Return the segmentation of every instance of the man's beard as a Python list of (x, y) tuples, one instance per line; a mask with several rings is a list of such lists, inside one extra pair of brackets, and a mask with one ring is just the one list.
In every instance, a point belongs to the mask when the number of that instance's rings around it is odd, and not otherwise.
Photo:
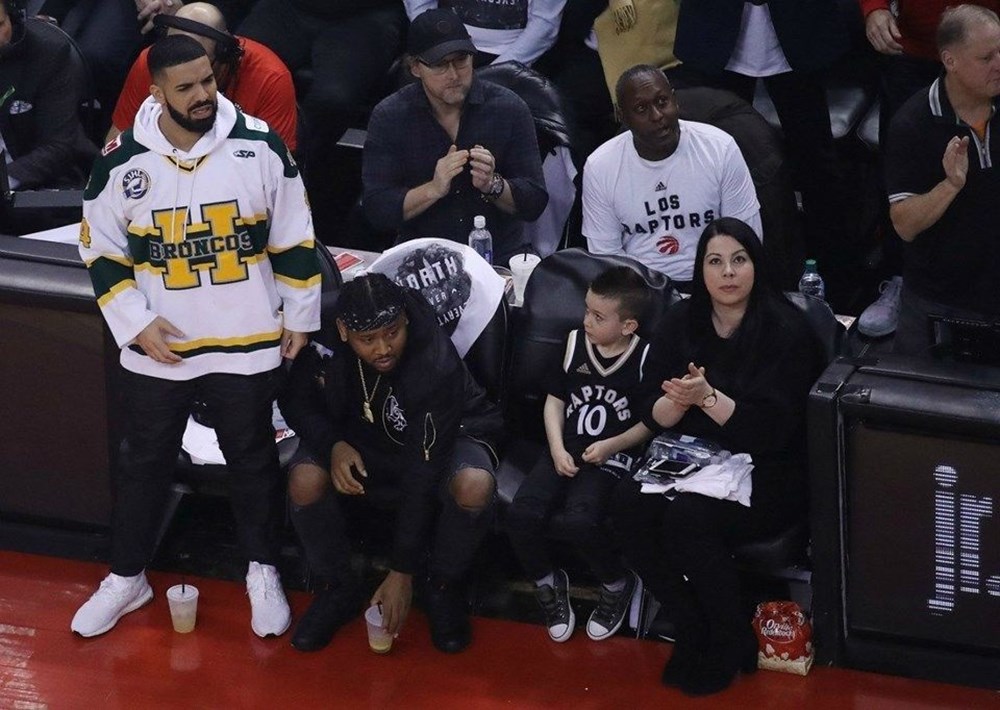
[(169, 114), (176, 123), (189, 132), (203, 134), (209, 131), (213, 127), (217, 112), (217, 104), (212, 101), (206, 101), (192, 106), (192, 110), (208, 105), (212, 106), (213, 109), (210, 115), (202, 119), (193, 119), (188, 117), (177, 110), (167, 101), (165, 104)]

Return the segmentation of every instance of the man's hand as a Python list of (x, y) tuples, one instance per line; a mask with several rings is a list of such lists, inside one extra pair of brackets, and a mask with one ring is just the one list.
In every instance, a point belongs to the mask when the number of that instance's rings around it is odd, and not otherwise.
[(706, 396), (712, 392), (712, 388), (705, 378), (705, 368), (697, 367), (693, 363), (689, 363), (688, 372), (683, 378), (674, 378), (663, 382), (661, 387), (666, 397), (682, 407), (700, 406)]
[(488, 192), (491, 186), (496, 165), (495, 159), (491, 152), (482, 146), (477, 144), (469, 151), (469, 155), (471, 163), (471, 174), (473, 186), (479, 191), (484, 193)]
[(308, 342), (308, 336), (304, 333), (284, 329), (281, 338), (281, 356), (293, 361), (299, 352)]
[(558, 474), (565, 477), (571, 477), (575, 476), (579, 469), (575, 464), (573, 457), (564, 449), (550, 451), (555, 469)]
[(592, 442), (585, 450), (582, 455), (582, 459), (586, 462), (593, 465), (602, 465), (612, 456), (618, 452), (608, 439)]
[(397, 634), (402, 626), (409, 611), (412, 599), (412, 575), (390, 570), (384, 581), (375, 591), (370, 601), (370, 605), (381, 605), (383, 620), (383, 628), (391, 634)]
[(182, 358), (170, 350), (165, 337), (169, 335), (178, 338), (184, 338), (183, 333), (163, 317), (158, 316), (135, 337), (135, 341), (142, 349), (147, 356), (157, 362), (165, 364), (175, 364), (181, 362)]
[(362, 477), (368, 477), (361, 457), (358, 451), (347, 442), (339, 441), (333, 445), (331, 456), (331, 476), (334, 487), (337, 492), (347, 495), (362, 495), (366, 492), (363, 487), (353, 474), (352, 468), (358, 472)]
[(968, 154), (969, 136), (961, 138), (956, 136), (951, 139), (947, 145), (942, 161), (943, 166), (948, 183), (957, 190), (961, 190), (966, 182), (969, 164)]
[(865, 21), (866, 36), (875, 50), (885, 55), (897, 55), (902, 54), (903, 48), (899, 41), (901, 35), (895, 18), (888, 9), (878, 9), (868, 14)]
[(153, 29), (153, 18), (158, 14), (174, 15), (183, 4), (182, 0), (135, 0), (135, 5), (138, 12), (137, 16), (137, 20), (141, 27), (140, 32), (144, 35)]
[(449, 192), (452, 179), (461, 173), (469, 159), (469, 151), (459, 150), (453, 143), (445, 155), (437, 161), (432, 183), (437, 199), (445, 197)]

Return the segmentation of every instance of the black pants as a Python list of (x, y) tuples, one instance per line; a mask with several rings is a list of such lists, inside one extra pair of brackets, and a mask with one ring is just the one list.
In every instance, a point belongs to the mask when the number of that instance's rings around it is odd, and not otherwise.
[(679, 635), (687, 642), (696, 640), (703, 645), (732, 646), (745, 634), (750, 620), (742, 605), (737, 570), (731, 551), (734, 544), (773, 535), (790, 523), (782, 514), (695, 494), (683, 493), (670, 500), (661, 495), (641, 494), (638, 483), (629, 479), (621, 482), (615, 492), (612, 513), (626, 559), (659, 601), (672, 611)]
[[(350, 565), (351, 542), (347, 534), (348, 514), (358, 512), (369, 514), (376, 510), (387, 514), (399, 508), (400, 477), (403, 473), (385, 462), (385, 457), (361, 450), (360, 454), (365, 462), (367, 476), (364, 480), (365, 494), (361, 496), (346, 496), (335, 493), (332, 488), (317, 502), (306, 506), (292, 506), (291, 517), (304, 549), (311, 571), (322, 578), (344, 584), (354, 580)], [(452, 477), (460, 470), (468, 468), (479, 469), (494, 473), (494, 464), (485, 446), (466, 437), (459, 437), (455, 445), (450, 464), (438, 485), (435, 529), (431, 545), (428, 572), (435, 579), (446, 583), (460, 580), (470, 568), (475, 553), (491, 526), (496, 496), (491, 497), (486, 507), (476, 511), (464, 509), (456, 503), (449, 490)], [(308, 452), (296, 453), (295, 460), (304, 460), (323, 466), (324, 457), (315, 456)], [(350, 511), (349, 507), (362, 507), (363, 511)]]
[(127, 454), (115, 480), (111, 572), (132, 577), (144, 569), (152, 555), (155, 535), (172, 480), (187, 419), (196, 398), (207, 404), (230, 476), (231, 501), (241, 548), (249, 560), (273, 564), (277, 557), (276, 523), (279, 519), (282, 483), (272, 422), (272, 405), (276, 392), (276, 371), (253, 375), (211, 374), (187, 381), (173, 381), (125, 372), (122, 379), (126, 416)]
[(559, 476), (549, 456), (545, 454), (533, 468), (519, 489), (507, 514), (507, 532), (522, 568), (531, 579), (538, 580), (554, 570), (547, 551), (547, 533), (571, 543), (601, 583), (610, 583), (622, 578), (625, 571), (606, 525), (612, 493), (619, 481), (613, 474), (600, 468), (585, 464), (581, 465), (577, 474), (571, 478)]

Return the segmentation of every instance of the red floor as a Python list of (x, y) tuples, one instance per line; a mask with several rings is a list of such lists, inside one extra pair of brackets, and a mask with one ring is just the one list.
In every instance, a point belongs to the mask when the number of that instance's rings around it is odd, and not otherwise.
[[(206, 579), (189, 579), (201, 589), (198, 628), (185, 636), (172, 632), (163, 590), (180, 580), (173, 575), (151, 574), (155, 601), (124, 619), (110, 634), (86, 640), (69, 633), (69, 620), (106, 572), (100, 565), (0, 551), (0, 708), (363, 708), (649, 708), (669, 706), (776, 708), (1000, 708), (1000, 693), (830, 668), (814, 668), (807, 678), (765, 671), (739, 679), (728, 692), (697, 701), (660, 686), (658, 677), (671, 645), (619, 638), (596, 644), (579, 632), (565, 645), (550, 643), (539, 626), (475, 618), (473, 647), (461, 655), (447, 656), (432, 649), (422, 613), (414, 610), (389, 656), (377, 656), (368, 650), (362, 619), (345, 626), (328, 649), (311, 655), (295, 652), (284, 638), (260, 641), (249, 628), (249, 607), (242, 584)], [(293, 613), (300, 614), (309, 600), (303, 593), (292, 596)]]

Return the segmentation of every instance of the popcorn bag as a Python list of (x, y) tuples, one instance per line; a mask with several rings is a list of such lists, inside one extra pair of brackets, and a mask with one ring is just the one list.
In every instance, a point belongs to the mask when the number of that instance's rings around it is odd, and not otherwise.
[(806, 676), (814, 660), (811, 625), (797, 603), (790, 601), (772, 601), (758, 604), (753, 618), (753, 627), (758, 639), (758, 667)]

